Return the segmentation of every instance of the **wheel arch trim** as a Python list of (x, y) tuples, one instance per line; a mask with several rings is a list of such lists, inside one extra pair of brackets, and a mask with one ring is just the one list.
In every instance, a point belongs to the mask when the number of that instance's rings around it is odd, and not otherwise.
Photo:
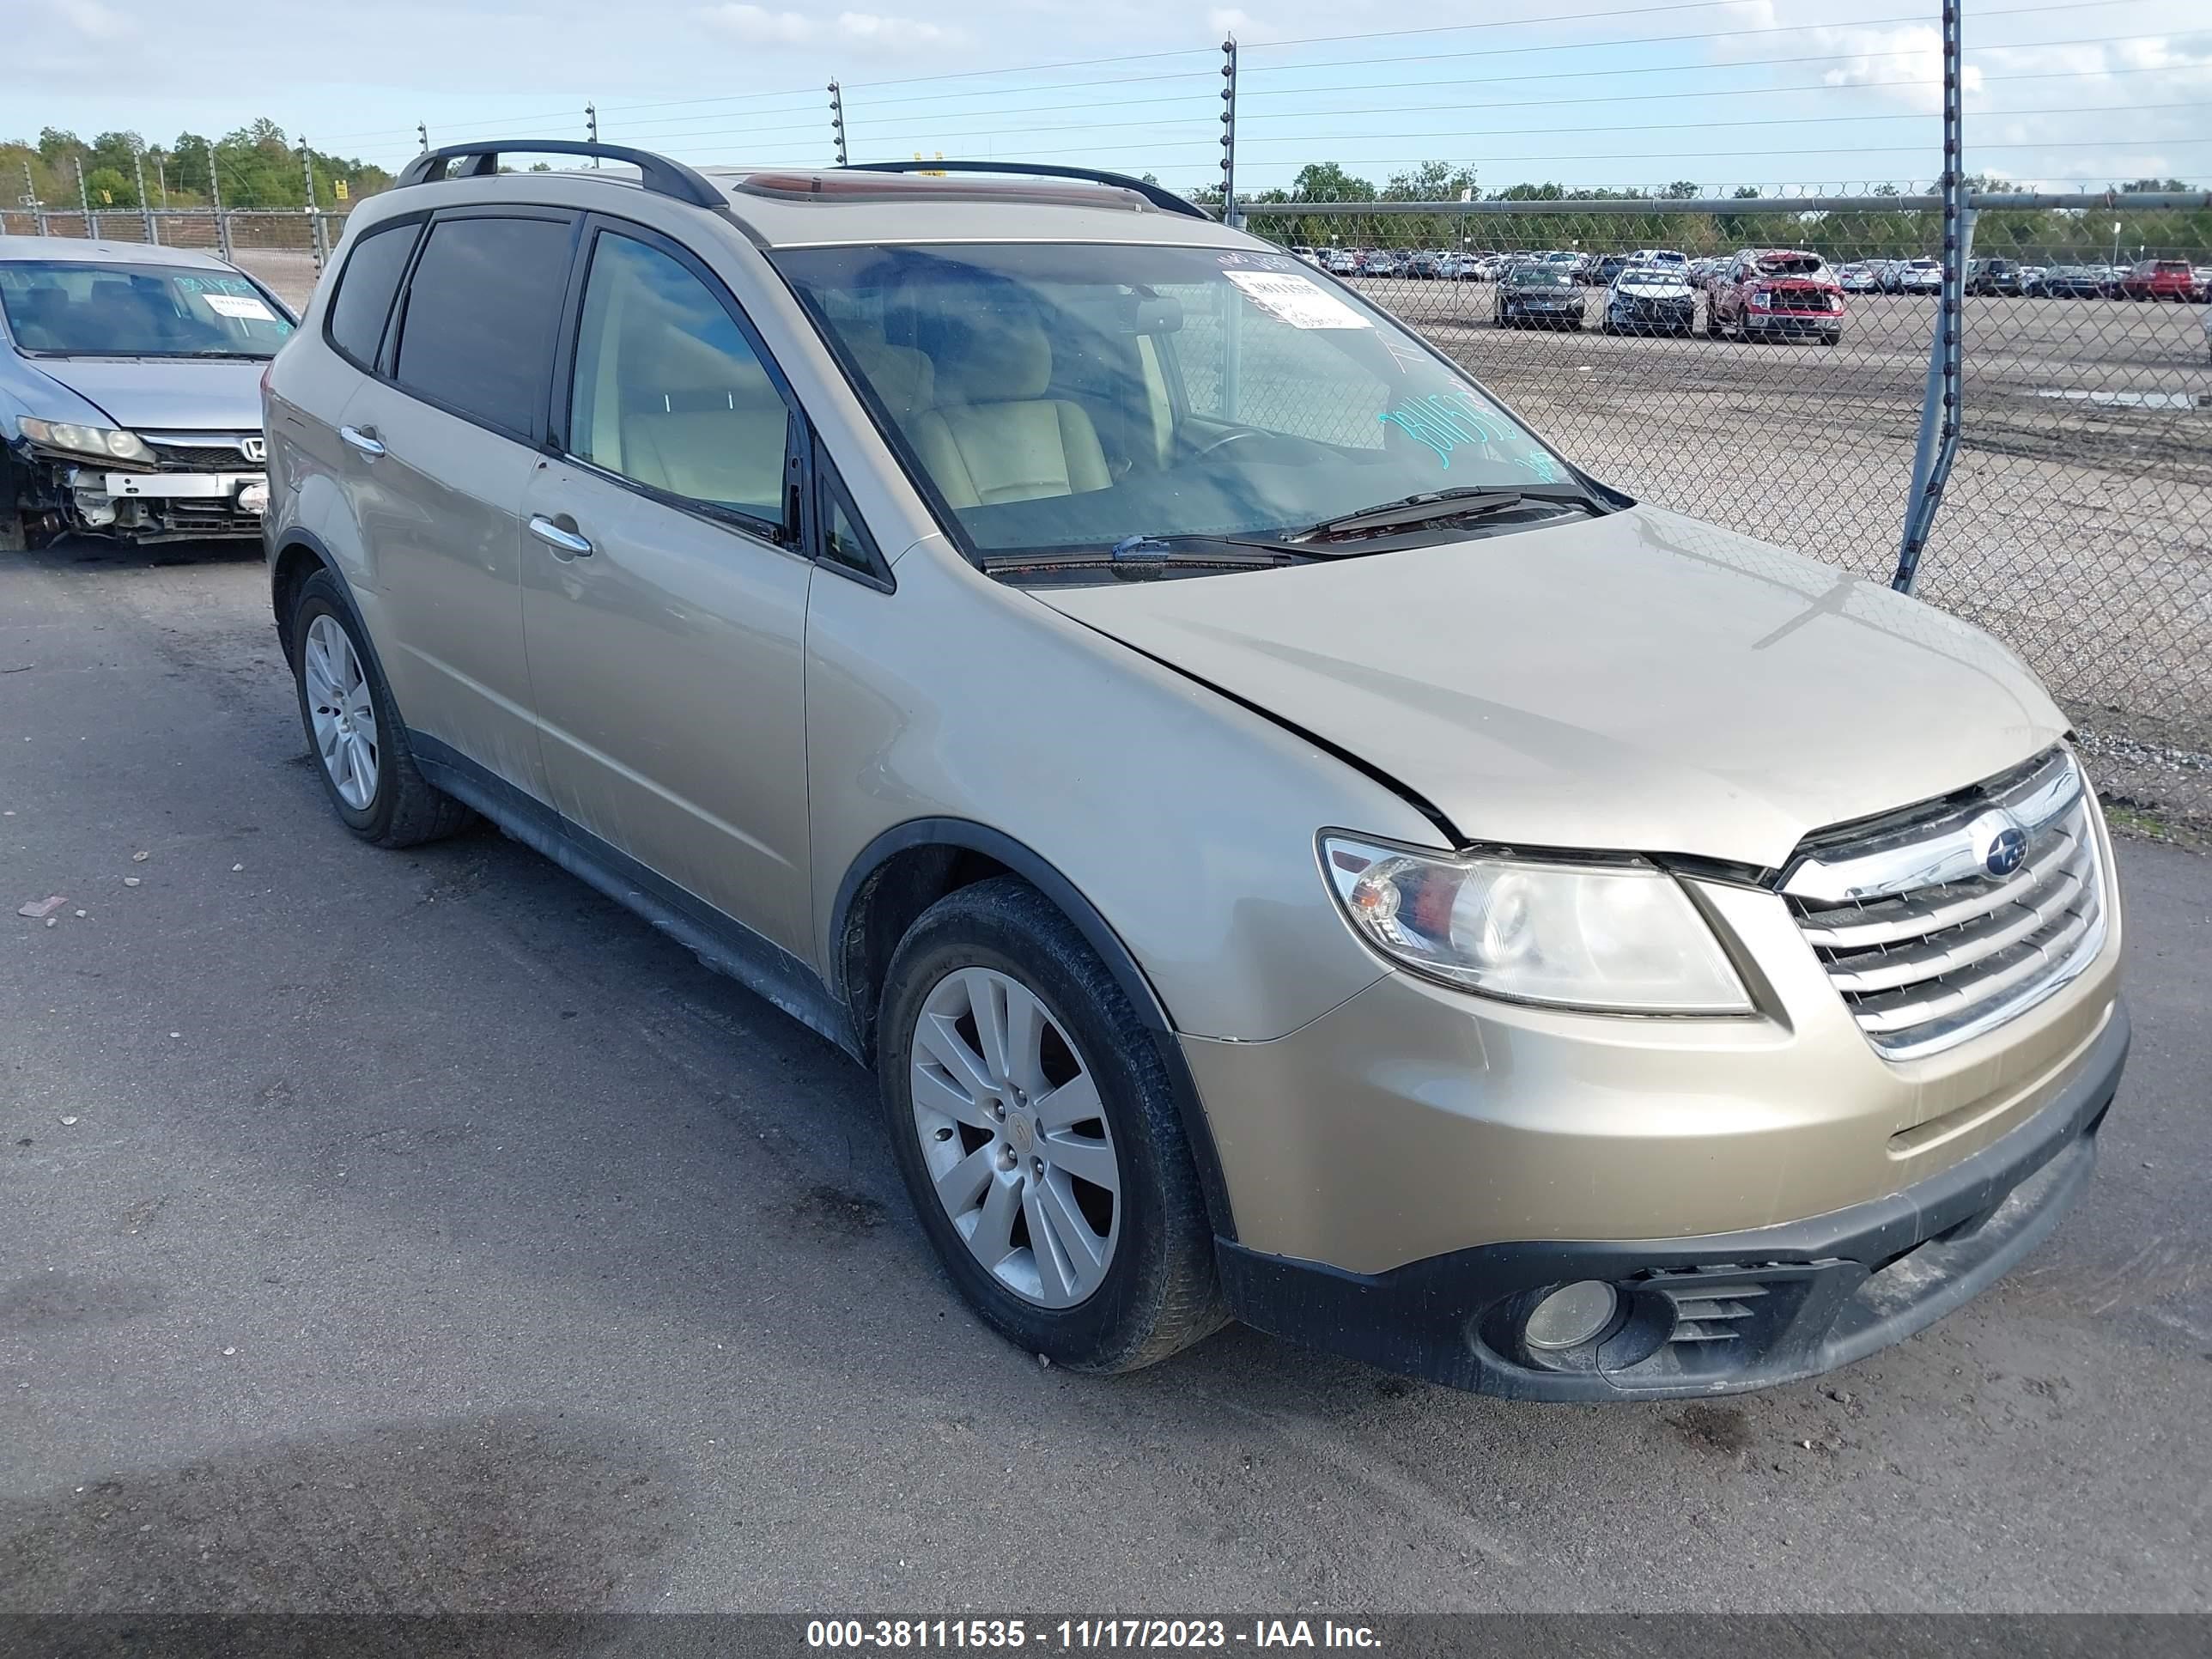
[(902, 852), (933, 847), (973, 852), (992, 859), (1033, 885), (1074, 925), (1115, 980), (1153, 1042), (1174, 1091), (1216, 1236), (1233, 1243), (1236, 1235), (1226, 1182), (1196, 1083), (1164, 1003), (1134, 956), (1103, 914), (1073, 881), (1036, 850), (1003, 832), (971, 820), (946, 816), (909, 819), (880, 833), (850, 862), (833, 900), (825, 957), (832, 994), (860, 1027), (864, 1022), (847, 979), (845, 947), (855, 902), (867, 880)]

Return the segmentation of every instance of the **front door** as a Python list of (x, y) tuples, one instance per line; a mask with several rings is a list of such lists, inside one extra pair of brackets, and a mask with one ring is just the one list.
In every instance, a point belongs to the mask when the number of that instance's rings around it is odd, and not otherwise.
[(811, 960), (802, 647), (810, 576), (797, 505), (796, 416), (755, 337), (720, 283), (673, 244), (634, 226), (593, 226), (568, 374), (556, 393), (558, 454), (533, 465), (522, 492), (524, 624), (550, 802), (568, 821), (805, 960)]

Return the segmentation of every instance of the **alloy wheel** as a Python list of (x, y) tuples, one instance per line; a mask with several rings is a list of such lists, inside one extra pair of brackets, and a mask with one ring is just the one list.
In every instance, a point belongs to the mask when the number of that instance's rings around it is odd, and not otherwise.
[(303, 652), (304, 679), (313, 735), (325, 770), (343, 802), (356, 811), (366, 811), (376, 793), (380, 750), (374, 705), (362, 665), (347, 635), (337, 618), (326, 613), (316, 617), (309, 626)]
[(973, 966), (951, 972), (931, 990), (917, 1018), (910, 1049), (910, 1100), (922, 1158), (939, 1203), (975, 1261), (1002, 1285), (1027, 1302), (1053, 1310), (1073, 1307), (1097, 1291), (1111, 1266), (1121, 1218), (1121, 1171), (1095, 1079), (1067, 1034), (1035, 993), (1006, 973)]

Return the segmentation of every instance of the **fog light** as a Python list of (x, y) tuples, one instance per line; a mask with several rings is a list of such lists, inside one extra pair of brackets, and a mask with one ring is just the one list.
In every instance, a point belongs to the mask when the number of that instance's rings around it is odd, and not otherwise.
[(1613, 1320), (1620, 1298), (1610, 1285), (1599, 1281), (1578, 1281), (1567, 1285), (1545, 1297), (1528, 1316), (1523, 1328), (1523, 1339), (1531, 1349), (1550, 1352), (1577, 1347), (1602, 1334)]

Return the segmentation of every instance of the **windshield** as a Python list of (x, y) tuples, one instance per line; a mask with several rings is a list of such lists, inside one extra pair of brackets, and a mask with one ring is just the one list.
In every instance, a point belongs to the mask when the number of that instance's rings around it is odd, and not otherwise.
[(1817, 276), (1823, 272), (1823, 262), (1816, 256), (1809, 253), (1777, 253), (1760, 256), (1756, 264), (1760, 274), (1772, 276)]
[(873, 404), (886, 433), (979, 554), (1110, 546), (1129, 537), (1282, 534), (1417, 494), (1453, 489), (1576, 483), (1565, 464), (1474, 386), (1380, 312), (1283, 256), (1171, 246), (1018, 245), (789, 249), (774, 258)]
[(131, 263), (0, 262), (0, 307), (16, 345), (27, 353), (92, 356), (273, 356), (294, 327), (252, 283), (242, 276), (211, 269), (173, 268)]
[(1562, 266), (1546, 264), (1519, 266), (1509, 274), (1508, 281), (1511, 285), (1537, 287), (1567, 287), (1571, 285), (1569, 273)]
[(1646, 268), (1629, 270), (1622, 272), (1619, 279), (1620, 285), (1626, 288), (1648, 287), (1676, 289), (1683, 286), (1681, 273), (1677, 270)]

